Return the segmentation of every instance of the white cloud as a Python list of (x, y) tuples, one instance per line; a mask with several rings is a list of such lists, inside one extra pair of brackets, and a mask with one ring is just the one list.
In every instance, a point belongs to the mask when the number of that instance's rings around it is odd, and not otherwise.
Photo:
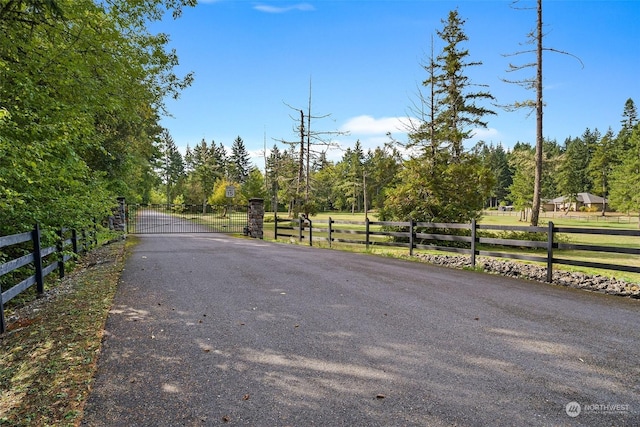
[(304, 3), (297, 4), (285, 7), (281, 7), (263, 4), (258, 4), (254, 6), (254, 9), (262, 12), (269, 13), (285, 13), (291, 11), (314, 11), (315, 9), (312, 4)]
[(388, 133), (395, 133), (399, 131), (404, 132), (405, 127), (403, 123), (406, 122), (406, 118), (392, 117), (374, 118), (367, 115), (362, 115), (349, 119), (346, 123), (341, 126), (340, 131), (349, 132), (352, 134), (381, 135), (385, 135)]
[(473, 130), (471, 140), (475, 142), (479, 141), (490, 142), (494, 141), (499, 140), (500, 134), (498, 130), (494, 128), (478, 128)]

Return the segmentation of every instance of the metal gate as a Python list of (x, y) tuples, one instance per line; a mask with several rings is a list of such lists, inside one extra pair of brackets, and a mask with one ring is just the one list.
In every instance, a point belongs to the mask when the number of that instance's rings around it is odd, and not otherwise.
[(126, 205), (127, 233), (136, 234), (199, 233), (246, 233), (248, 222), (248, 206), (181, 205), (165, 204), (136, 204), (134, 205)]

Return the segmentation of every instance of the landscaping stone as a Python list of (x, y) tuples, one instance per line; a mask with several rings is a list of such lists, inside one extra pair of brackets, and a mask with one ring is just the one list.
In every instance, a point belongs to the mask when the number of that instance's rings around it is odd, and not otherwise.
[[(577, 272), (557, 271), (553, 271), (552, 283), (557, 285), (627, 297), (640, 299), (640, 285), (604, 276), (593, 275)], [(517, 262), (478, 257), (476, 261), (476, 268), (480, 268), (489, 273), (511, 277), (546, 282), (546, 268)], [(458, 255), (440, 255), (418, 254), (417, 257), (426, 262), (451, 268), (471, 268), (470, 256)]]

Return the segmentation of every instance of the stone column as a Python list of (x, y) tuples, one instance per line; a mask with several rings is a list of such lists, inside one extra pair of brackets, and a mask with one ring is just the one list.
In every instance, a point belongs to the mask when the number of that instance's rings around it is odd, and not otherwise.
[(249, 201), (248, 224), (248, 235), (255, 238), (263, 239), (263, 231), (264, 209), (264, 200), (260, 198), (251, 198)]
[(110, 228), (117, 231), (126, 231), (126, 220), (125, 201), (124, 197), (117, 197), (118, 206), (113, 210), (113, 214), (110, 218)]

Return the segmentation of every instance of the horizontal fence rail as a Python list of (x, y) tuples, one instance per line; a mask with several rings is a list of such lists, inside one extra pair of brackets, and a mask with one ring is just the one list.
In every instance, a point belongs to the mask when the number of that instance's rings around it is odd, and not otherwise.
[(36, 284), (36, 292), (40, 295), (44, 293), (44, 278), (58, 269), (59, 278), (63, 278), (65, 274), (65, 264), (77, 254), (87, 251), (97, 244), (97, 232), (95, 228), (78, 232), (72, 229), (62, 228), (58, 231), (58, 241), (54, 246), (42, 247), (41, 242), (42, 233), (37, 223), (32, 231), (8, 236), (0, 237), (0, 250), (24, 243), (31, 242), (32, 246), (31, 252), (0, 264), (0, 277), (26, 266), (32, 274), (17, 283), (11, 283), (0, 288), (0, 335), (6, 331), (6, 325), (3, 305)]
[(244, 205), (188, 205), (166, 204), (126, 204), (127, 233), (138, 234), (202, 233), (244, 233), (248, 224), (248, 206)]
[[(626, 230), (570, 227), (557, 227), (551, 222), (545, 227), (489, 225), (477, 224), (475, 220), (469, 224), (451, 223), (380, 221), (342, 221), (330, 219), (323, 221), (313, 221), (304, 217), (292, 219), (280, 219), (276, 217), (274, 229), (275, 240), (284, 237), (301, 241), (307, 240), (311, 246), (314, 240), (328, 242), (330, 247), (335, 242), (365, 245), (367, 249), (371, 246), (384, 246), (405, 247), (409, 249), (409, 254), (413, 255), (414, 249), (433, 250), (470, 255), (472, 268), (476, 266), (476, 256), (481, 256), (539, 262), (546, 264), (546, 280), (551, 283), (553, 276), (553, 264), (567, 265), (636, 273), (640, 273), (640, 266), (588, 261), (555, 257), (554, 250), (573, 250), (587, 252), (614, 253), (640, 257), (640, 239), (631, 247), (565, 243), (558, 235), (611, 235), (629, 237), (640, 237), (640, 230)], [(536, 240), (502, 237), (498, 234), (507, 232), (523, 233), (527, 236), (538, 235)], [(519, 253), (506, 250), (506, 248), (531, 251), (531, 253)]]

